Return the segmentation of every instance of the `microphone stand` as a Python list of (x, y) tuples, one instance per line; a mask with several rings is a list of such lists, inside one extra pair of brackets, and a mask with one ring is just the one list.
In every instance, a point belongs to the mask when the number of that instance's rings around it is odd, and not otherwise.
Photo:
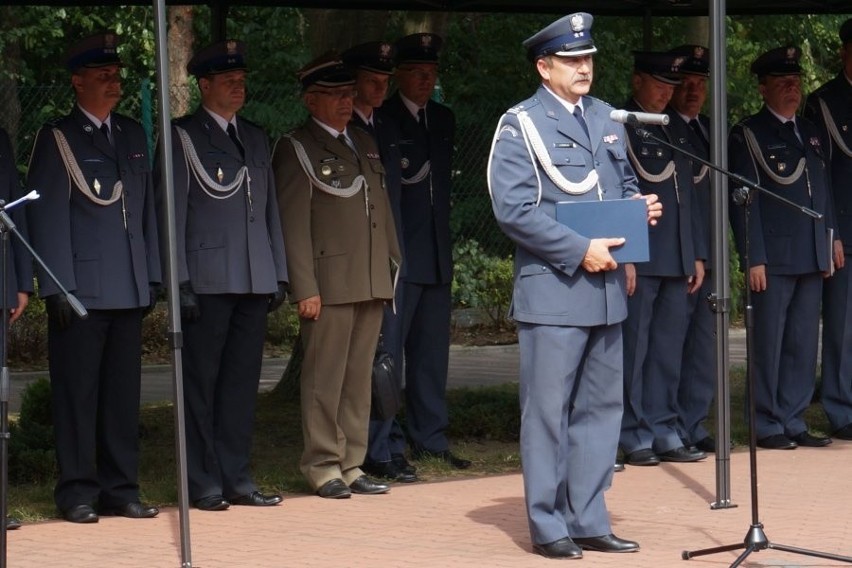
[(7, 363), (9, 318), (8, 307), (8, 269), (9, 233), (14, 234), (67, 299), (74, 312), (82, 319), (89, 317), (86, 309), (74, 296), (67, 291), (34, 250), (20, 232), (7, 211), (30, 200), (39, 199), (37, 191), (32, 191), (23, 197), (9, 204), (0, 199), (0, 264), (0, 277), (3, 281), (0, 285), (0, 309), (2, 309), (2, 340), (0, 340), (0, 568), (7, 568), (7, 532), (6, 523), (8, 504), (8, 442), (10, 437), (8, 418), (10, 379)]
[[(754, 393), (753, 328), (753, 310), (750, 287), (747, 282), (745, 288), (746, 355), (747, 367), (746, 371), (749, 443), (750, 485), (751, 495), (751, 523), (743, 542), (693, 551), (682, 551), (682, 560), (688, 560), (694, 557), (735, 550), (744, 549), (743, 553), (732, 563), (730, 568), (740, 566), (751, 553), (771, 549), (843, 562), (852, 563), (852, 557), (848, 557), (771, 542), (766, 535), (762, 524), (759, 519), (758, 496), (756, 415)], [(744, 263), (747, 275), (750, 267), (748, 251), (749, 247), (749, 207), (756, 193), (760, 192), (816, 220), (823, 220), (823, 214), (794, 202), (775, 193), (742, 176), (719, 167), (661, 138), (642, 128), (634, 127), (636, 133), (644, 139), (651, 139), (723, 174), (742, 186), (734, 191), (733, 197), (736, 204), (745, 207), (745, 246)]]

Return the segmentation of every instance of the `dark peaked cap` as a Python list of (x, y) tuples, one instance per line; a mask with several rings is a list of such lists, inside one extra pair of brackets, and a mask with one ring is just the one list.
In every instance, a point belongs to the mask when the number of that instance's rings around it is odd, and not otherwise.
[(594, 17), (587, 13), (580, 12), (567, 15), (555, 21), (524, 41), (522, 45), (527, 49), (527, 55), (531, 62), (548, 55), (569, 56), (580, 56), (595, 53), (597, 50), (592, 39), (591, 32)]
[[(709, 77), (709, 53), (707, 48), (700, 45), (686, 44), (671, 49), (669, 53), (676, 56), (675, 63), (681, 74), (687, 74)], [(684, 58), (678, 62), (677, 58)]]
[(302, 89), (304, 90), (313, 85), (331, 88), (341, 86), (351, 85), (356, 82), (352, 73), (344, 64), (339, 54), (333, 51), (329, 51), (309, 62), (300, 69), (297, 73), (298, 78), (302, 85)]
[(410, 63), (438, 63), (438, 55), (443, 43), (442, 38), (436, 34), (432, 33), (415, 33), (399, 39), (394, 43), (397, 50), (397, 64)]
[(843, 45), (852, 42), (852, 17), (843, 22), (839, 30), (839, 34), (841, 41)]
[(755, 73), (759, 78), (767, 75), (773, 76), (801, 75), (801, 68), (799, 62), (801, 56), (801, 52), (799, 48), (794, 46), (784, 46), (767, 51), (758, 57), (751, 65), (751, 72)]
[(679, 72), (683, 57), (675, 55), (669, 52), (634, 51), (634, 71), (647, 73), (657, 80), (668, 84), (675, 85), (680, 84)]
[(121, 65), (121, 61), (117, 53), (118, 36), (111, 30), (84, 38), (69, 48), (66, 53), (65, 64), (69, 71), (73, 72), (83, 67), (94, 68), (112, 65)]
[(231, 39), (213, 43), (197, 51), (187, 65), (188, 72), (198, 78), (234, 70), (247, 70), (245, 59), (245, 44), (241, 41)]
[(387, 42), (377, 41), (372, 41), (354, 46), (345, 51), (342, 55), (343, 62), (349, 67), (355, 69), (361, 69), (377, 73), (389, 75), (393, 73), (395, 65), (396, 50), (395, 46)]

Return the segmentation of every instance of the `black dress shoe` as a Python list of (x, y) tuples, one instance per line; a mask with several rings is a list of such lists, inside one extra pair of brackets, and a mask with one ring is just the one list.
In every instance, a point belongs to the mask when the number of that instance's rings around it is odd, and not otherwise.
[(16, 518), (12, 517), (6, 517), (6, 530), (15, 530), (21, 528), (22, 525), (21, 521)]
[(823, 447), (832, 443), (831, 438), (827, 437), (814, 436), (805, 430), (798, 435), (788, 437), (793, 441), (800, 446), (807, 447)]
[(194, 505), (197, 509), (207, 511), (221, 511), (229, 508), (230, 504), (222, 495), (210, 495), (194, 501)]
[(648, 448), (646, 449), (642, 449), (631, 452), (625, 455), (625, 463), (634, 466), (657, 466), (660, 462), (660, 458), (656, 455), (652, 449)]
[(706, 454), (696, 448), (691, 449), (684, 446), (680, 446), (671, 450), (658, 454), (659, 460), (667, 462), (674, 462), (683, 463), (699, 461), (706, 458)]
[(426, 450), (423, 450), (416, 453), (416, 459), (433, 458), (443, 461), (455, 469), (468, 469), (471, 465), (471, 461), (456, 456), (448, 450), (434, 452)]
[(852, 422), (839, 429), (833, 434), (833, 437), (843, 440), (852, 440)]
[(409, 483), (418, 481), (416, 474), (405, 471), (401, 469), (391, 460), (386, 462), (371, 462), (363, 464), (361, 468), (364, 472), (374, 477), (382, 479), (386, 479), (403, 483)]
[(797, 443), (782, 434), (775, 434), (757, 440), (757, 445), (762, 448), (769, 449), (781, 449), (788, 450), (797, 448)]
[(382, 494), (386, 493), (391, 489), (388, 485), (376, 482), (370, 479), (366, 475), (362, 475), (354, 480), (349, 486), (351, 493), (369, 495)]
[(97, 523), (99, 519), (97, 514), (92, 506), (85, 504), (80, 504), (63, 511), (63, 517), (69, 522), (85, 524), (88, 523)]
[(391, 460), (396, 466), (400, 470), (407, 473), (414, 474), (416, 473), (416, 468), (413, 464), (409, 463), (404, 454), (391, 454)]
[(697, 449), (706, 453), (715, 453), (716, 447), (715, 439), (709, 436), (705, 437), (694, 444)]
[(248, 494), (229, 499), (230, 503), (235, 505), (256, 506), (273, 506), (283, 502), (283, 497), (278, 494), (270, 494), (266, 495), (258, 491), (254, 491)]
[(617, 459), (614, 465), (613, 471), (616, 472), (623, 472), (625, 469), (625, 465), (622, 461)]
[(152, 518), (157, 516), (159, 512), (157, 507), (144, 505), (138, 502), (131, 502), (120, 506), (101, 508), (99, 512), (104, 516), (119, 516), (136, 519), (147, 518)]
[(582, 551), (580, 547), (572, 541), (570, 537), (565, 537), (556, 541), (545, 544), (533, 544), (533, 551), (545, 557), (549, 558), (578, 559), (582, 558)]
[(345, 499), (351, 497), (352, 492), (348, 486), (344, 483), (342, 479), (337, 478), (329, 481), (324, 484), (317, 490), (317, 494), (321, 497), (331, 499)]
[(611, 553), (620, 553), (637, 552), (640, 548), (637, 542), (621, 539), (612, 534), (595, 537), (574, 538), (574, 542), (582, 549), (591, 551)]

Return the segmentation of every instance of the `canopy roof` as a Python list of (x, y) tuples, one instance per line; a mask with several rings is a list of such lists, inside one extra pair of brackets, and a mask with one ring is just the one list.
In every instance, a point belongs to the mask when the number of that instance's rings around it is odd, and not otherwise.
[[(208, 4), (223, 7), (229, 5), (280, 6), (310, 8), (345, 9), (409, 10), (463, 12), (533, 12), (562, 14), (577, 11), (590, 11), (597, 15), (642, 16), (653, 15), (664, 16), (708, 16), (710, 0), (596, 0), (590, 8), (589, 0), (344, 0), (166, 0), (167, 5)], [(849, 13), (851, 9), (849, 0), (727, 0), (727, 13), (731, 15), (792, 14)], [(13, 5), (29, 5), (33, 3), (58, 6), (87, 4), (111, 6), (132, 5), (149, 5), (150, 0), (1, 0), (0, 4)]]

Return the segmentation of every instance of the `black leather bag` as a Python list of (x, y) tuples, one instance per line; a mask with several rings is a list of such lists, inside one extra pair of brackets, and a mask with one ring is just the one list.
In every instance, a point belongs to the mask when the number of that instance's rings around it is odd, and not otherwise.
[(402, 401), (401, 387), (397, 378), (396, 365), (391, 355), (384, 350), (380, 339), (373, 365), (371, 387), (371, 417), (378, 420), (387, 420), (394, 417), (401, 407)]

